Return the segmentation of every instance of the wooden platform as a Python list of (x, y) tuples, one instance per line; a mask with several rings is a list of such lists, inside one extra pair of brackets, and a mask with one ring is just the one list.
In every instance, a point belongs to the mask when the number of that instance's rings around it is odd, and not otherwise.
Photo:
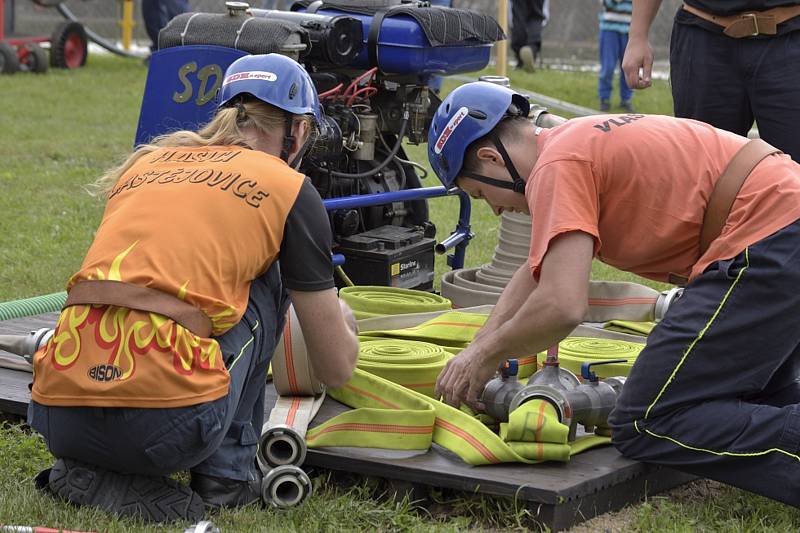
[[(436, 446), (423, 454), (356, 448), (331, 448), (324, 450), (308, 450), (306, 465), (352, 474), (382, 478), (409, 491), (416, 497), (423, 496), (429, 488), (436, 487), (495, 496), (510, 497), (527, 506), (539, 522), (557, 532), (580, 522), (692, 480), (692, 476), (672, 470), (627, 460), (610, 446), (588, 451), (572, 458), (569, 463), (546, 463), (538, 465), (511, 464), (474, 467), (467, 465), (449, 452)], [(30, 397), (28, 386), (32, 375), (25, 371), (0, 369), (0, 411), (24, 416)], [(0, 322), (0, 334), (20, 334), (55, 323), (56, 314)], [(320, 423), (349, 408), (327, 398), (312, 425)], [(270, 385), (267, 389), (267, 412), (275, 400), (274, 390)]]

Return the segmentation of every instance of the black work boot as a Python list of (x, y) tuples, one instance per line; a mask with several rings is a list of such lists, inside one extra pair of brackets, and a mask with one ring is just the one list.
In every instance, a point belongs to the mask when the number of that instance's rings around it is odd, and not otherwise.
[(258, 479), (247, 481), (236, 480), (201, 474), (193, 472), (190, 486), (202, 499), (207, 507), (214, 509), (222, 507), (231, 508), (245, 506), (260, 500), (261, 496), (260, 488), (262, 480)]
[(139, 517), (151, 522), (169, 522), (179, 520), (197, 521), (203, 518), (205, 509), (201, 498), (189, 488), (165, 477), (160, 477), (118, 473), (71, 459), (63, 458), (57, 460), (50, 472), (48, 485), (54, 494), (76, 505), (97, 507), (116, 515)]

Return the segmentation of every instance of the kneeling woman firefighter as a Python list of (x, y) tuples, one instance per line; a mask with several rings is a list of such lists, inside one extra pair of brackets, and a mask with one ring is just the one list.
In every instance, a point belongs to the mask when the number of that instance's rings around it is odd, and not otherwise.
[[(125, 162), (97, 181), (109, 198), (101, 223), (79, 271), (68, 282), (68, 298), (51, 341), (35, 357), (29, 424), (42, 434), (57, 460), (45, 481), (61, 498), (123, 514), (138, 514), (151, 520), (198, 519), (205, 507), (246, 505), (258, 498), (260, 476), (254, 459), (262, 421), (267, 370), (291, 298), (308, 346), (316, 376), (329, 386), (340, 386), (350, 378), (359, 349), (352, 314), (336, 297), (330, 252), (332, 236), (322, 200), (308, 179), (295, 170), (320, 115), (318, 96), (307, 72), (286, 56), (272, 54), (239, 58), (227, 69), (219, 96), (219, 108), (213, 119), (198, 132), (176, 131), (139, 147)], [(186, 469), (191, 470), (191, 487), (180, 486), (163, 476)]]
[(429, 162), (445, 186), (459, 186), (476, 198), (484, 198), (498, 214), (506, 209), (531, 213), (532, 233), (528, 262), (513, 276), (476, 341), (449, 362), (437, 381), (436, 390), (452, 405), (468, 402), (479, 408), (482, 388), (504, 359), (536, 353), (558, 343), (582, 321), (588, 306), (588, 285), (593, 259), (654, 280), (686, 284), (684, 293), (650, 335), (627, 380), (610, 419), (615, 446), (629, 458), (667, 465), (800, 506), (800, 291), (800, 165), (762, 141), (752, 141), (697, 121), (637, 114), (594, 116), (574, 119), (547, 131), (528, 121), (529, 104), (525, 96), (496, 85), (478, 82), (456, 88), (440, 105), (429, 132)]

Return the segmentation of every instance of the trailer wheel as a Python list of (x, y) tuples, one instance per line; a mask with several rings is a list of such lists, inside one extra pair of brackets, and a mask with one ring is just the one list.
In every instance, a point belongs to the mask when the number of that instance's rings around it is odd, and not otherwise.
[(40, 73), (45, 73), (48, 69), (48, 59), (47, 54), (43, 48), (36, 43), (28, 43), (21, 47), (19, 52), (20, 70), (29, 72)]
[(51, 66), (59, 68), (78, 68), (85, 65), (88, 53), (87, 38), (83, 25), (76, 22), (64, 22), (55, 29), (51, 37), (50, 62)]
[(17, 53), (14, 47), (5, 42), (0, 42), (0, 73), (5, 74), (13, 74), (17, 72), (20, 67)]

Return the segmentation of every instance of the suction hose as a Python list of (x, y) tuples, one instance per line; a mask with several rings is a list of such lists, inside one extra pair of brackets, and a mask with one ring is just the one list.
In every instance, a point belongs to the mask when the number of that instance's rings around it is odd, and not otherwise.
[(10, 320), (12, 319), (37, 315), (49, 312), (57, 312), (61, 310), (66, 300), (67, 292), (61, 292), (24, 299), (0, 303), (0, 321)]
[[(88, 28), (84, 26), (84, 30), (88, 39), (110, 52), (124, 57), (140, 59), (144, 56), (133, 54), (121, 49)], [(56, 7), (60, 14), (66, 19), (71, 21), (80, 23), (79, 19), (63, 3), (59, 3)]]

